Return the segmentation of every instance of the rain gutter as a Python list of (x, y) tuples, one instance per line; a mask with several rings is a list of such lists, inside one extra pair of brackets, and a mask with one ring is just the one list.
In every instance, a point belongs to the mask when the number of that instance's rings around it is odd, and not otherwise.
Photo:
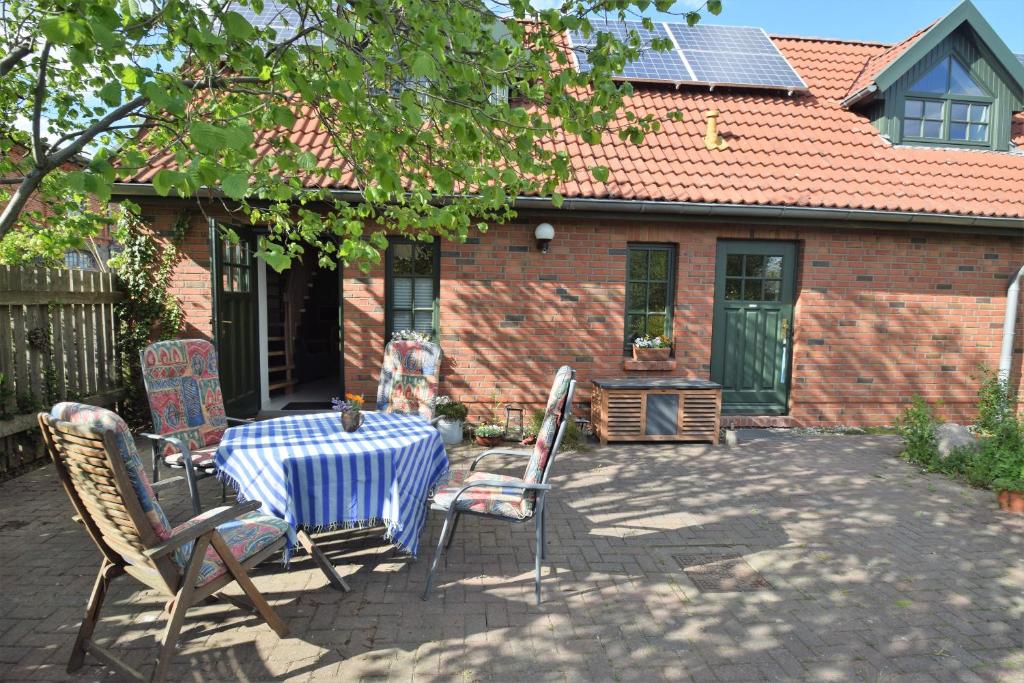
[[(514, 199), (514, 208), (523, 210), (566, 211), (601, 214), (613, 213), (623, 217), (652, 216), (650, 217), (699, 219), (723, 218), (766, 221), (777, 223), (806, 222), (855, 224), (851, 227), (906, 229), (910, 226), (925, 230), (954, 231), (971, 228), (978, 232), (1018, 235), (1024, 232), (1024, 217), (1012, 218), (919, 212), (905, 212), (809, 207), (712, 203), (580, 198), (564, 200), (557, 210), (549, 198), (521, 197)], [(159, 197), (151, 184), (131, 183), (114, 183), (112, 194), (116, 197)], [(354, 203), (363, 202), (363, 193), (355, 190), (332, 190), (330, 195), (339, 200)], [(197, 196), (205, 198), (222, 197), (219, 192), (200, 190)]]

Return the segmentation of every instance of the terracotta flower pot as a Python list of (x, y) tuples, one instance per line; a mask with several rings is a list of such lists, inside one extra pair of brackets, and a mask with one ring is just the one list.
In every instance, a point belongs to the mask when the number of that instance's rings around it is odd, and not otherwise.
[(474, 438), (475, 442), (480, 445), (486, 447), (493, 447), (497, 446), (501, 443), (502, 437), (499, 436), (489, 437), (477, 435)]
[(1000, 509), (1007, 512), (1018, 513), (1024, 513), (1024, 492), (1018, 491), (1002, 490), (997, 493), (997, 499)]
[(640, 361), (663, 361), (670, 359), (671, 347), (655, 348), (646, 348), (634, 346), (632, 347), (634, 359)]

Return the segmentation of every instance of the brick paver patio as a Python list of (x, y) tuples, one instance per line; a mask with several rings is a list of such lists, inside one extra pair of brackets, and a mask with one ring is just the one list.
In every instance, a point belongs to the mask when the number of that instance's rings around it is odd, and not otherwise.
[[(550, 512), (550, 563), (541, 607), (532, 602), (532, 527), (464, 519), (431, 603), (420, 601), (429, 550), (416, 562), (397, 556), (379, 542), (379, 529), (330, 533), (327, 549), (348, 574), (353, 593), (335, 593), (304, 555), (287, 571), (271, 561), (256, 572), (256, 581), (291, 628), (291, 637), (281, 641), (259, 620), (228, 605), (203, 606), (187, 621), (170, 680), (583, 680), (965, 680), (1024, 681), (1024, 520), (996, 513), (993, 494), (921, 473), (892, 457), (899, 447), (892, 436), (760, 436), (733, 448), (701, 446), (609, 446), (561, 456), (556, 466)], [(11, 679), (65, 679), (64, 666), (100, 557), (83, 532), (70, 521), (70, 506), (48, 467), (0, 486), (0, 678)], [(148, 673), (161, 625), (161, 601), (129, 579), (118, 579), (97, 633)], [(703, 592), (697, 588), (738, 563), (716, 559), (742, 558), (737, 592)], [(81, 680), (110, 680), (109, 672), (89, 658)], [(168, 505), (174, 521), (188, 516), (180, 496)], [(217, 499), (217, 484), (203, 481), (207, 504)], [(436, 518), (426, 532), (436, 542)]]

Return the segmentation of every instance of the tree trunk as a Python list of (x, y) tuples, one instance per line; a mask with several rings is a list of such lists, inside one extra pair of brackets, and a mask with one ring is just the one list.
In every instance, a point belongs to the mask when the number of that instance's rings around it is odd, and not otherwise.
[(40, 168), (33, 168), (25, 177), (11, 197), (0, 216), (0, 239), (6, 236), (15, 225), (31, 194), (37, 189), (45, 174)]

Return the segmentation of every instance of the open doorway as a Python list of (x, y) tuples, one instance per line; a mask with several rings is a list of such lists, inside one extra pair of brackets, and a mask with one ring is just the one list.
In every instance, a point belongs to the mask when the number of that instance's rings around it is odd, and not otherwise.
[(340, 364), (341, 358), (339, 309), (340, 299), (340, 280), (338, 271), (319, 267), (314, 256), (307, 254), (301, 262), (296, 261), (284, 273), (277, 273), (268, 268), (266, 277), (268, 378), (270, 401), (265, 412), (314, 412), (330, 409), (331, 398), (341, 395)]

